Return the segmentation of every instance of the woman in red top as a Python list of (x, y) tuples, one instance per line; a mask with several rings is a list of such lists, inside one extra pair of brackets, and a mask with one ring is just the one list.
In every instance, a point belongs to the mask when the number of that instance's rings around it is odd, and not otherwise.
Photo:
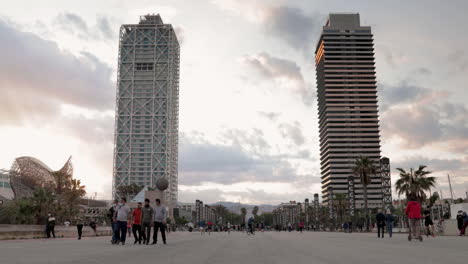
[[(134, 237), (135, 239), (134, 244), (135, 244), (138, 242), (140, 245), (142, 241), (141, 224), (142, 216), (142, 212), (141, 207), (142, 209), (142, 203), (140, 202), (138, 202), (138, 204), (137, 208), (133, 211), (132, 216), (133, 224), (132, 228)], [(137, 235), (138, 232), (138, 237)]]
[(304, 227), (304, 222), (302, 221), (300, 222), (299, 223), (299, 230), (302, 234)]
[(408, 196), (409, 201), (406, 208), (405, 213), (408, 217), (410, 224), (410, 235), (409, 239), (411, 239), (411, 233), (416, 238), (422, 239), (420, 232), (421, 207), (420, 203), (416, 201), (416, 195), (412, 194)]

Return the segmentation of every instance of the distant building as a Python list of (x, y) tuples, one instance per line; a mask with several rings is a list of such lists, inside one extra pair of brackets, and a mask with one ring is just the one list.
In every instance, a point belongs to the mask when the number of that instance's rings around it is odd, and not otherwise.
[(183, 218), (190, 222), (195, 222), (196, 214), (196, 208), (195, 204), (191, 203), (183, 203), (179, 202), (178, 205), (178, 217)]
[(274, 219), (274, 223), (275, 225), (286, 226), (289, 224), (294, 225), (298, 223), (300, 219), (300, 214), (302, 210), (302, 206), (301, 203), (296, 203), (295, 201), (291, 201), (288, 203), (282, 203), (276, 207), (277, 208), (273, 210)]
[(133, 184), (155, 188), (158, 178), (167, 178), (170, 187), (165, 191), (165, 200), (173, 203), (177, 202), (178, 182), (178, 115), (179, 93), (179, 60), (180, 50), (178, 40), (172, 25), (163, 23), (160, 15), (142, 15), (138, 24), (126, 24), (121, 26), (119, 43), (118, 80), (115, 133), (115, 139), (113, 181), (113, 194), (115, 198), (118, 187)]
[(14, 198), (14, 194), (12, 188), (11, 188), (9, 172), (8, 170), (0, 169), (0, 200), (10, 200)]
[[(348, 177), (353, 176), (352, 168), (356, 159), (361, 156), (366, 156), (375, 162), (375, 166), (380, 168), (381, 153), (380, 146), (379, 123), (373, 41), (373, 35), (369, 26), (361, 26), (359, 15), (355, 13), (351, 14), (331, 13), (325, 25), (317, 45), (315, 54), (318, 102), (322, 192), (323, 202), (327, 203), (332, 195), (339, 193), (348, 194)], [(368, 187), (368, 208), (382, 208), (383, 192), (389, 207), (391, 203), (391, 192), (389, 166), (388, 167), (387, 179), (382, 183), (380, 172), (371, 176), (372, 182)], [(364, 208), (363, 188), (358, 177), (354, 177), (355, 208)]]

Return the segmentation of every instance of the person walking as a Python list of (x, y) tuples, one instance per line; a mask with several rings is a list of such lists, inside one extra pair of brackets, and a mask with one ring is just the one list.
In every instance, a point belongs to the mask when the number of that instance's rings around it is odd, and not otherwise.
[(142, 240), (141, 219), (142, 221), (142, 203), (138, 201), (137, 208), (133, 210), (132, 216), (132, 220), (133, 224), (132, 228), (134, 237), (135, 239), (134, 244), (138, 243), (141, 244)]
[[(424, 213), (424, 221), (426, 234), (427, 238), (429, 235), (432, 235), (432, 237), (435, 237), (435, 228), (432, 219), (430, 215), (430, 207), (428, 206), (426, 210), (422, 213)], [(432, 230), (432, 234), (431, 232)]]
[(126, 203), (127, 202), (126, 198), (122, 198), (120, 204), (117, 208), (116, 213), (116, 218), (118, 225), (118, 231), (120, 239), (117, 243), (117, 244), (122, 243), (120, 244), (125, 245), (126, 238), (127, 232), (127, 222), (129, 217), (130, 211), (130, 209)]
[(384, 234), (385, 220), (385, 215), (383, 214), (381, 209), (379, 209), (378, 213), (376, 215), (376, 221), (378, 232), (378, 238), (382, 237), (383, 238), (384, 238)]
[(154, 208), (154, 224), (153, 243), (151, 244), (157, 244), (157, 240), (158, 228), (161, 232), (162, 239), (164, 244), (166, 244), (165, 226), (166, 224), (167, 212), (166, 208), (162, 205), (160, 199), (156, 199), (156, 205)]
[(301, 221), (299, 223), (299, 229), (300, 233), (302, 233), (304, 228), (304, 223), (305, 222)]
[(110, 208), (108, 214), (108, 216), (110, 219), (112, 231), (112, 237), (111, 242), (112, 244), (116, 244), (120, 239), (120, 237), (118, 231), (118, 224), (116, 218), (116, 213), (118, 205), (118, 201), (116, 198), (113, 202), (113, 204)]
[(205, 222), (204, 220), (200, 220), (199, 222), (199, 226), (200, 234), (203, 235), (205, 234)]
[(465, 212), (462, 213), (463, 219), (463, 224), (462, 228), (460, 232), (460, 236), (465, 236), (466, 229), (468, 226), (468, 214)]
[(81, 240), (82, 236), (82, 232), (84, 225), (84, 221), (82, 216), (80, 215), (76, 217), (76, 224), (78, 236), (78, 240)]
[(53, 238), (56, 238), (55, 233), (55, 217), (53, 217), (51, 213), (49, 213), (46, 222), (46, 232), (47, 238), (50, 238), (52, 233)]
[(130, 238), (131, 237), (133, 233), (132, 232), (133, 221), (132, 216), (133, 211), (131, 208), (130, 211), (129, 218), (127, 220), (127, 234)]
[(389, 209), (388, 208), (385, 217), (385, 223), (387, 230), (387, 234), (388, 232), (390, 239), (392, 236), (393, 226), (394, 218)]
[(412, 235), (416, 238), (422, 239), (420, 232), (421, 207), (419, 202), (416, 201), (416, 195), (412, 194), (411, 193), (408, 197), (409, 201), (406, 208), (405, 213), (408, 217), (410, 224), (410, 236)]
[(228, 222), (226, 227), (227, 229), (228, 234), (230, 234), (231, 229), (231, 225), (230, 222)]
[(143, 209), (142, 207), (141, 212), (142, 230), (143, 242), (147, 245), (149, 244), (151, 232), (151, 228), (153, 224), (154, 212), (153, 208), (150, 205), (150, 201), (149, 199), (145, 199), (145, 203)]
[(456, 218), (457, 222), (458, 230), (461, 232), (463, 225), (463, 211), (461, 210), (459, 210), (457, 215)]
[(249, 233), (253, 235), (254, 235), (254, 218), (251, 216), (248, 220), (248, 227), (247, 234), (249, 234)]
[(95, 236), (98, 236), (97, 231), (97, 224), (95, 219), (91, 219), (90, 223), (89, 224), (89, 225), (93, 231)]

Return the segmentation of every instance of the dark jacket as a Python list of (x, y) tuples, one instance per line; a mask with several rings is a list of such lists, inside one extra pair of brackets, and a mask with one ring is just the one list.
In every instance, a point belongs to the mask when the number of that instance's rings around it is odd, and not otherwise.
[(376, 220), (378, 223), (382, 223), (385, 222), (385, 218), (386, 219), (384, 214), (382, 213), (378, 213), (376, 216)]
[(394, 218), (392, 214), (387, 214), (386, 213), (385, 218), (386, 223), (392, 223), (394, 222)]

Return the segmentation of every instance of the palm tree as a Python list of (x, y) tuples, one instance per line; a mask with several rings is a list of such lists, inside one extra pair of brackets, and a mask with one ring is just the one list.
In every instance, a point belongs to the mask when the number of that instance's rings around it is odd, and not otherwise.
[(258, 206), (254, 206), (252, 210), (252, 214), (256, 217), (258, 213), (259, 209), (259, 207)]
[(333, 205), (335, 206), (337, 214), (338, 214), (339, 218), (339, 222), (340, 224), (343, 223), (344, 214), (346, 209), (348, 205), (347, 196), (345, 193), (338, 193), (334, 195), (333, 200)]
[(433, 173), (424, 169), (428, 166), (422, 165), (421, 164), (417, 170), (414, 170), (412, 167), (408, 172), (401, 168), (396, 168), (400, 173), (400, 179), (397, 180), (395, 185), (398, 195), (405, 194), (407, 198), (411, 195), (415, 195), (418, 200), (422, 202), (426, 200), (427, 196), (425, 192), (430, 190), (430, 188), (435, 186), (436, 178), (428, 175)]
[(247, 213), (247, 209), (243, 207), (244, 208), (241, 208), (242, 223), (243, 224), (245, 224), (245, 218)]
[[(357, 158), (355, 162), (355, 165), (352, 170), (354, 175), (359, 177), (360, 181), (363, 186), (364, 202), (364, 206), (366, 218), (368, 218), (368, 206), (367, 191), (367, 187), (371, 182), (371, 175), (375, 175), (377, 170), (373, 163), (373, 161), (368, 157), (362, 156), (358, 158)], [(368, 224), (367, 227), (368, 229)]]
[(220, 204), (214, 206), (214, 209), (217, 216), (222, 218), (222, 222), (223, 222), (227, 219), (227, 215), (229, 212), (226, 207)]

